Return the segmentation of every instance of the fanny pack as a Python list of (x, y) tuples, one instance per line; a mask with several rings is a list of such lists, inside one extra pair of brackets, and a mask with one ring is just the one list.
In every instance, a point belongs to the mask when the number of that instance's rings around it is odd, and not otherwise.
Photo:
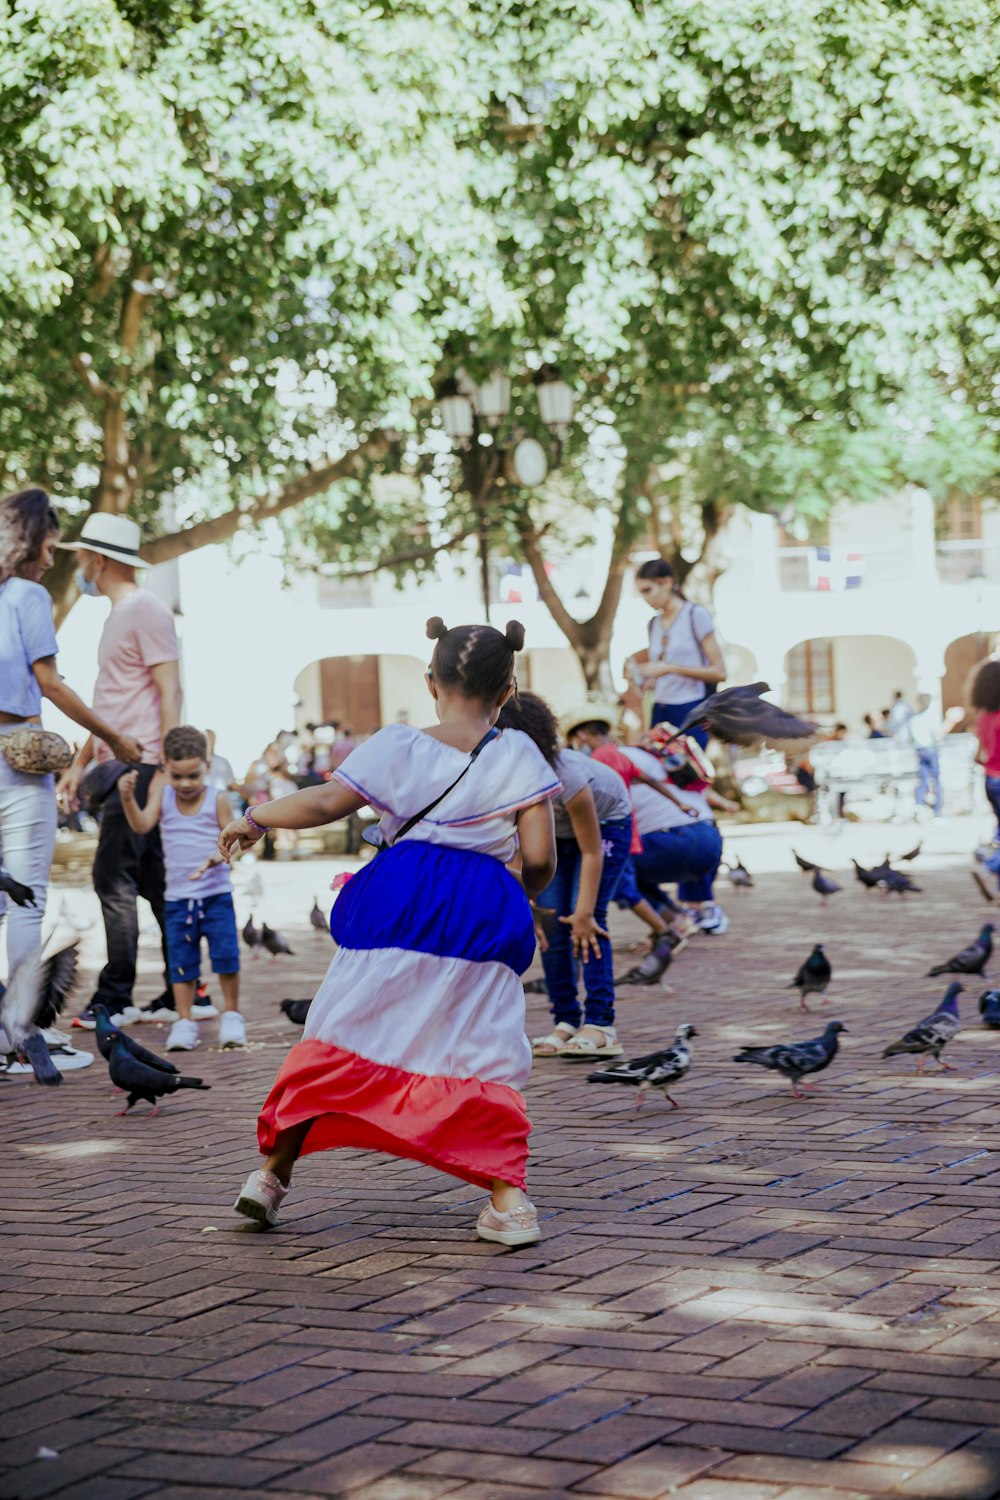
[(35, 775), (44, 775), (63, 771), (73, 759), (73, 749), (63, 737), (38, 725), (27, 725), (7, 734), (0, 735), (0, 750), (13, 771)]

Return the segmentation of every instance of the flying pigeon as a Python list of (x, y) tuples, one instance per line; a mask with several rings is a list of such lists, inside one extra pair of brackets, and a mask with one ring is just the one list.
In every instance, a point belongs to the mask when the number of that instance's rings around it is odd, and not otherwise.
[(151, 1118), (157, 1114), (161, 1098), (182, 1088), (208, 1090), (210, 1086), (199, 1079), (183, 1076), (175, 1071), (170, 1073), (149, 1066), (131, 1054), (124, 1035), (119, 1035), (112, 1042), (109, 1060), (109, 1072), (112, 1083), (128, 1095), (126, 1106), (119, 1114), (126, 1115), (141, 1098), (154, 1105)]
[(754, 884), (753, 877), (743, 864), (738, 856), (734, 864), (727, 864), (728, 879), (735, 888), (753, 888)]
[(242, 930), (242, 935), (244, 942), (254, 955), (257, 956), (257, 950), (261, 947), (262, 935), (260, 930), (255, 928), (253, 924), (253, 915), (252, 912)]
[(983, 992), (979, 999), (979, 1010), (984, 1026), (990, 1029), (1000, 1029), (1000, 990), (990, 989)]
[(144, 1047), (113, 1024), (107, 1007), (102, 1003), (97, 1003), (92, 1007), (96, 1018), (96, 1039), (99, 1052), (105, 1060), (109, 1062), (114, 1043), (120, 1039), (131, 1056), (148, 1067), (153, 1068), (168, 1074), (179, 1074), (179, 1069), (172, 1063)]
[(990, 921), (983, 926), (976, 940), (946, 962), (932, 968), (926, 977), (935, 977), (948, 973), (954, 973), (983, 975), (992, 953), (992, 934), (996, 926)]
[(671, 963), (676, 941), (669, 932), (658, 938), (651, 951), (637, 964), (620, 978), (616, 977), (614, 981), (615, 985), (640, 985), (651, 986), (658, 983)]
[(816, 869), (811, 883), (813, 888), (821, 898), (821, 905), (825, 906), (829, 897), (841, 891), (842, 887), (820, 869)]
[(824, 996), (832, 978), (832, 968), (825, 954), (823, 944), (816, 944), (808, 958), (803, 962), (788, 988), (798, 988), (800, 993), (800, 1008), (807, 1012), (806, 997), (813, 992)]
[(20, 907), (29, 906), (36, 907), (35, 895), (32, 888), (17, 881), (0, 865), (0, 890), (9, 896), (12, 901)]
[(52, 1059), (42, 1031), (54, 1024), (75, 984), (78, 965), (78, 941), (74, 941), (45, 960), (38, 951), (25, 958), (11, 976), (6, 991), (0, 986), (0, 1024), (15, 1049), (27, 1058), (37, 1081), (47, 1086), (58, 1086), (62, 1076)]
[[(752, 1063), (778, 1072), (791, 1081), (793, 1096), (802, 1098), (798, 1085), (803, 1076), (823, 1071), (837, 1054), (840, 1034), (848, 1029), (838, 1021), (829, 1021), (822, 1036), (801, 1044), (785, 1044), (744, 1047), (732, 1060), (738, 1063)], [(805, 1088), (813, 1087), (806, 1083)]]
[(313, 907), (309, 915), (309, 920), (311, 925), (317, 932), (327, 934), (329, 933), (329, 923), (319, 906), (317, 898), (314, 897)]
[(918, 1054), (917, 1071), (922, 1073), (926, 1057), (931, 1056), (947, 1071), (954, 1071), (940, 1056), (943, 1047), (956, 1035), (960, 1025), (957, 996), (964, 988), (959, 982), (953, 982), (949, 986), (943, 999), (935, 1012), (927, 1016), (895, 1043), (886, 1048), (882, 1055), (883, 1059), (902, 1054)]
[(704, 729), (721, 741), (750, 748), (765, 743), (784, 748), (794, 743), (813, 741), (818, 733), (818, 725), (814, 722), (800, 719), (760, 697), (770, 689), (765, 681), (729, 688), (715, 693), (704, 699), (687, 714), (677, 733), (678, 738), (696, 729)]
[(808, 873), (814, 872), (821, 869), (821, 867), (809, 861), (802, 858), (797, 852), (793, 850), (793, 856), (798, 866), (803, 872)]
[(281, 954), (294, 955), (285, 938), (279, 931), (271, 929), (265, 921), (262, 925), (260, 940), (262, 945), (274, 958)]
[(698, 1034), (695, 1026), (685, 1023), (677, 1028), (674, 1046), (637, 1058), (622, 1061), (588, 1075), (588, 1082), (617, 1083), (639, 1087), (637, 1109), (641, 1107), (647, 1092), (655, 1088), (660, 1088), (673, 1109), (680, 1107), (670, 1094), (669, 1086), (686, 1076), (691, 1064), (690, 1040)]
[(902, 896), (908, 893), (920, 893), (923, 889), (915, 883), (909, 875), (889, 867), (880, 878), (879, 887), (886, 893), (895, 893)]
[(293, 1024), (304, 1025), (312, 999), (284, 999), (280, 1005), (280, 1009)]

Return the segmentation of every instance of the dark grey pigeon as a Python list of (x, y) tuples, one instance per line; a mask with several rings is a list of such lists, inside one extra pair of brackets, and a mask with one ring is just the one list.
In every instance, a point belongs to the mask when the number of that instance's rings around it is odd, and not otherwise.
[(266, 922), (262, 922), (261, 936), (261, 943), (265, 950), (271, 954), (273, 958), (281, 954), (293, 955), (293, 951), (284, 936), (279, 931), (271, 929)]
[(809, 994), (816, 993), (824, 996), (832, 978), (832, 968), (827, 958), (822, 944), (816, 944), (808, 958), (803, 962), (788, 988), (798, 988), (800, 995), (800, 1008), (804, 1011), (808, 1011), (806, 1000)]
[(989, 1029), (1000, 1029), (1000, 990), (990, 989), (983, 992), (979, 999), (979, 1009), (983, 1024)]
[(327, 918), (323, 913), (319, 905), (318, 900), (314, 897), (313, 907), (309, 914), (310, 925), (319, 933), (329, 934), (329, 922)]
[(625, 974), (614, 979), (615, 985), (651, 986), (658, 984), (672, 961), (673, 952), (678, 940), (671, 934), (667, 933), (657, 939), (650, 953)]
[(753, 888), (754, 884), (752, 876), (738, 856), (734, 864), (727, 865), (727, 872), (730, 883), (736, 888)]
[(974, 974), (982, 976), (992, 954), (992, 934), (995, 929), (993, 922), (987, 922), (982, 928), (976, 940), (944, 963), (936, 966), (928, 971), (928, 977), (935, 977), (948, 973)]
[(143, 1046), (112, 1023), (107, 1006), (100, 1002), (92, 1006), (96, 1020), (96, 1037), (98, 1049), (105, 1060), (109, 1061), (114, 1043), (120, 1039), (129, 1053), (135, 1058), (149, 1067), (154, 1068), (166, 1073), (178, 1074), (179, 1070), (174, 1064), (151, 1051)]
[(732, 1060), (738, 1063), (751, 1063), (778, 1072), (790, 1081), (795, 1098), (802, 1098), (798, 1085), (805, 1076), (825, 1070), (837, 1054), (840, 1034), (848, 1029), (839, 1021), (830, 1021), (826, 1027), (822, 1036), (800, 1044), (779, 1044), (770, 1046), (744, 1047)]
[(21, 907), (28, 906), (36, 906), (35, 894), (32, 888), (17, 881), (0, 865), (0, 891), (6, 893), (15, 904)]
[(883, 1059), (898, 1055), (918, 1055), (917, 1071), (922, 1072), (927, 1056), (933, 1057), (945, 1071), (953, 1071), (950, 1065), (944, 1062), (940, 1054), (944, 1046), (954, 1037), (960, 1026), (957, 997), (964, 987), (956, 981), (949, 985), (944, 997), (935, 1012), (927, 1016), (895, 1043), (886, 1048), (882, 1055)]
[(825, 906), (829, 897), (841, 891), (843, 887), (824, 873), (821, 869), (817, 869), (813, 875), (812, 886), (821, 899), (820, 905)]
[(128, 1095), (126, 1106), (119, 1114), (126, 1114), (140, 1100), (145, 1100), (154, 1106), (151, 1118), (157, 1114), (160, 1098), (182, 1089), (208, 1090), (210, 1086), (199, 1079), (183, 1076), (178, 1073), (167, 1073), (143, 1063), (129, 1051), (122, 1034), (113, 1040), (109, 1061), (110, 1081)]
[(920, 893), (923, 889), (915, 883), (911, 877), (902, 872), (889, 868), (882, 876), (879, 882), (880, 889), (887, 893), (894, 893), (903, 896), (908, 893)]
[(312, 1003), (312, 999), (291, 999), (285, 998), (280, 1005), (280, 1010), (292, 1023), (301, 1026), (305, 1024), (309, 1009)]
[(244, 942), (251, 951), (255, 957), (261, 945), (262, 937), (261, 931), (253, 926), (253, 915), (252, 912), (242, 930), (242, 937)]
[(752, 684), (725, 689), (709, 696), (687, 714), (678, 732), (678, 738), (700, 727), (724, 743), (736, 744), (749, 748), (765, 743), (782, 748), (814, 740), (819, 730), (815, 722), (800, 719), (764, 699), (761, 695), (770, 690), (766, 681)]

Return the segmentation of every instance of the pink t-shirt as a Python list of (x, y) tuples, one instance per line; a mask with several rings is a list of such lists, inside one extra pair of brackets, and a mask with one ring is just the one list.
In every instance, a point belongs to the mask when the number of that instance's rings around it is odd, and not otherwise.
[[(93, 700), (94, 711), (120, 731), (134, 737), (142, 743), (142, 762), (149, 764), (159, 762), (161, 746), (161, 711), (160, 694), (151, 673), (153, 667), (180, 658), (173, 615), (163, 602), (147, 591), (137, 589), (114, 605), (104, 627), (98, 651), (99, 673)], [(96, 758), (103, 761), (112, 758), (110, 747), (99, 741)]]

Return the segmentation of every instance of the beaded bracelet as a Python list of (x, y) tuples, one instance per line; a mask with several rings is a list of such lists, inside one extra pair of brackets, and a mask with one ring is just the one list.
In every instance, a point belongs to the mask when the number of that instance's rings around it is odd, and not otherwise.
[(258, 823), (248, 807), (244, 812), (244, 818), (250, 827), (252, 831), (256, 833), (259, 838), (265, 837), (269, 830)]

